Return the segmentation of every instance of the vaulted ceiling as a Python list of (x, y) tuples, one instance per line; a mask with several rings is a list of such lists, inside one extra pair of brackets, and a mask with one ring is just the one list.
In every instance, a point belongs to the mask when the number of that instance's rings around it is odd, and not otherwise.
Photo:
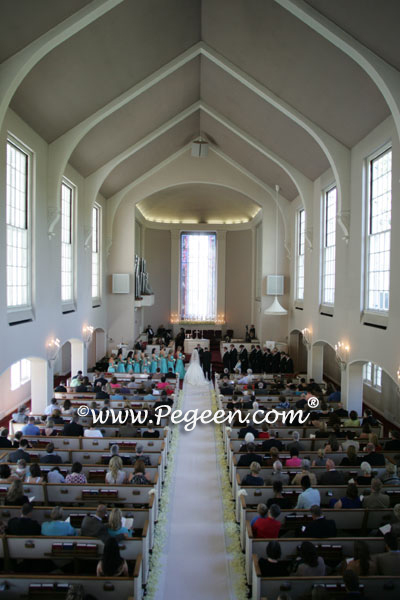
[[(107, 104), (148, 78), (146, 89), (91, 128), (72, 151), (69, 162), (86, 178), (115, 157), (150, 135), (149, 142), (115, 166), (102, 182), (101, 193), (109, 198), (200, 135), (272, 188), (278, 182), (284, 197), (292, 201), (298, 194), (295, 184), (279, 163), (280, 159), (313, 181), (329, 167), (328, 159), (319, 145), (307, 131), (255, 92), (252, 83), (265, 88), (277, 99), (297, 111), (346, 147), (351, 148), (391, 113), (379, 90), (363, 69), (346, 54), (273, 0), (124, 0), (46, 54), (26, 76), (12, 98), (11, 108), (50, 144)], [(315, 9), (394, 67), (400, 69), (398, 34), (400, 7), (398, 0), (299, 0), (298, 3)], [(103, 0), (0, 0), (0, 60), (4, 61), (78, 11)], [(151, 77), (166, 65), (192, 48), (190, 58), (161, 76)], [(205, 195), (189, 189), (191, 212), (195, 203), (207, 202)], [(231, 199), (239, 214), (251, 214), (251, 204), (244, 208), (244, 199)], [(167, 218), (167, 211), (155, 196), (147, 206)], [(171, 192), (163, 199), (170, 204), (172, 215), (182, 201), (180, 189), (174, 209)], [(191, 111), (179, 118), (180, 113), (191, 107)], [(160, 134), (151, 136), (159, 128)]]

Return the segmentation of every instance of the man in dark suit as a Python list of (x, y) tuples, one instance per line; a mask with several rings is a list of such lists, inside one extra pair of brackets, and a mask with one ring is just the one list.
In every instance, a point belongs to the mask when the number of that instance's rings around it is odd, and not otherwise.
[(280, 367), (281, 355), (277, 348), (274, 348), (272, 352), (272, 372), (275, 373), (279, 373), (280, 371)]
[(180, 330), (175, 339), (175, 348), (177, 349), (179, 345), (183, 350), (185, 337), (185, 332), (184, 328), (180, 328)]
[(373, 443), (368, 443), (366, 447), (366, 450), (368, 454), (364, 457), (364, 460), (370, 464), (372, 466), (385, 466), (385, 458), (383, 454), (375, 451), (375, 447)]
[(238, 436), (239, 439), (244, 439), (247, 433), (252, 433), (256, 439), (258, 436), (259, 431), (254, 427), (250, 424), (248, 424), (248, 425), (240, 429)]
[(253, 369), (253, 373), (262, 373), (263, 371), (263, 353), (260, 346), (256, 344), (256, 353), (255, 368)]
[[(389, 433), (391, 438), (385, 445), (385, 450), (387, 450), (394, 451), (392, 450), (399, 451), (400, 449), (400, 432), (399, 432), (395, 430)], [(365, 418), (364, 421), (365, 423)]]
[(203, 352), (203, 361), (202, 366), (205, 377), (209, 380), (211, 380), (211, 353), (209, 349), (205, 349)]
[(294, 373), (294, 367), (293, 360), (287, 353), (286, 355), (286, 370), (285, 372), (290, 374)]
[(248, 368), (248, 354), (247, 350), (242, 343), (239, 347), (239, 353), (238, 357), (241, 363), (241, 373), (246, 373)]
[(263, 359), (263, 370), (265, 373), (269, 373), (273, 372), (272, 369), (272, 354), (269, 348), (266, 348), (264, 352)]
[(226, 345), (223, 348), (223, 354), (222, 359), (224, 371), (226, 369), (228, 369), (228, 372), (230, 372), (230, 353)]
[(8, 441), (9, 430), (7, 428), (3, 428), (1, 431), (0, 436), (0, 448), (10, 448), (12, 447), (12, 443), (9, 439)]
[[(107, 516), (107, 509), (105, 505), (98, 505), (96, 513), (91, 515), (86, 515), (82, 521), (81, 528), (81, 536), (86, 537), (95, 537), (105, 542), (109, 538), (108, 527), (108, 523), (103, 521)], [(128, 537), (126, 534), (120, 534), (115, 538), (119, 541)]]
[(46, 447), (46, 454), (42, 455), (40, 458), (40, 463), (47, 464), (59, 464), (63, 463), (61, 458), (58, 454), (54, 453), (54, 445), (53, 443), (49, 443)]
[(400, 568), (400, 552), (398, 548), (398, 543), (396, 535), (391, 532), (384, 534), (384, 537), (386, 552), (381, 554), (375, 555), (374, 559), (376, 563), (378, 571), (378, 575), (389, 576), (393, 576), (398, 575)]
[(324, 515), (323, 517), (321, 509), (319, 505), (314, 505), (310, 508), (310, 512), (313, 520), (305, 526), (304, 530), (302, 530), (301, 535), (308, 538), (327, 538), (336, 537), (337, 533), (336, 522), (332, 519), (327, 519)]
[(41, 525), (34, 519), (32, 519), (33, 509), (33, 505), (30, 503), (25, 503), (22, 507), (21, 512), (21, 516), (17, 517), (11, 518), (8, 522), (6, 529), (7, 534), (12, 535), (28, 536), (32, 536), (41, 535)]
[(255, 453), (256, 446), (251, 442), (247, 444), (247, 450), (246, 454), (241, 455), (241, 456), (237, 464), (237, 466), (250, 466), (251, 462), (256, 462), (260, 464), (261, 466), (262, 460), (262, 456)]
[(345, 485), (345, 480), (343, 474), (335, 469), (335, 464), (333, 460), (329, 459), (326, 462), (326, 472), (321, 475), (319, 479), (320, 485)]
[(148, 339), (148, 343), (151, 344), (152, 344), (153, 338), (155, 334), (154, 335), (154, 331), (152, 328), (150, 324), (146, 327), (148, 328), (144, 331), (147, 333)]
[(79, 437), (83, 437), (84, 433), (84, 429), (82, 425), (79, 424), (79, 416), (77, 415), (73, 415), (71, 422), (64, 425), (62, 435), (67, 436)]
[(25, 451), (28, 447), (28, 441), (24, 439), (21, 439), (19, 445), (19, 449), (9, 454), (8, 458), (10, 463), (16, 463), (19, 459), (23, 459), (30, 464), (31, 460), (30, 455)]
[(238, 353), (234, 345), (232, 344), (231, 343), (229, 352), (230, 358), (230, 371), (233, 372), (238, 361)]
[(255, 346), (253, 345), (251, 345), (251, 350), (249, 354), (249, 360), (250, 368), (252, 369), (253, 373), (257, 373), (256, 369), (257, 351)]
[(263, 451), (268, 452), (272, 447), (276, 447), (279, 451), (283, 450), (284, 446), (282, 442), (278, 439), (275, 437), (275, 433), (274, 431), (270, 431), (270, 438), (265, 440), (262, 445), (262, 447)]
[(200, 365), (202, 368), (203, 364), (203, 360), (204, 350), (198, 343), (197, 348), (198, 353), (199, 357)]

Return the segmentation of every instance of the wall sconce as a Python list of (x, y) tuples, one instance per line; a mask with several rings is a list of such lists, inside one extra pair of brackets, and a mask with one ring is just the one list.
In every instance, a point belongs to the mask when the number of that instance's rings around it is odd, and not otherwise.
[(85, 344), (89, 344), (91, 342), (94, 330), (94, 327), (89, 325), (84, 325), (82, 329), (82, 334), (83, 340)]
[(342, 342), (338, 342), (335, 346), (336, 359), (338, 363), (341, 370), (345, 370), (349, 359), (350, 347), (346, 344)]
[(57, 357), (59, 350), (61, 346), (60, 340), (57, 338), (52, 338), (47, 342), (46, 347), (46, 351), (49, 368), (52, 368)]
[(220, 313), (222, 314), (218, 314), (215, 320), (215, 324), (221, 325), (225, 323), (225, 317), (224, 313)]
[(306, 347), (309, 350), (311, 348), (312, 342), (312, 330), (308, 328), (304, 328), (301, 332), (303, 336), (303, 342)]
[(171, 313), (170, 318), (170, 323), (172, 324), (176, 324), (180, 322), (180, 319), (178, 313)]

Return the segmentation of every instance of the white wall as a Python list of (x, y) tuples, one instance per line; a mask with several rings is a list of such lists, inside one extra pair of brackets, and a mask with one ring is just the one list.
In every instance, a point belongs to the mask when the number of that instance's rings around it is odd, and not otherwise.
[[(81, 339), (83, 324), (105, 327), (106, 321), (106, 297), (103, 289), (101, 307), (91, 308), (91, 252), (84, 248), (84, 235), (90, 225), (85, 220), (88, 214), (84, 205), (84, 179), (68, 165), (65, 174), (77, 188), (76, 247), (76, 312), (62, 315), (60, 284), (60, 220), (55, 228), (55, 236), (49, 240), (47, 232), (48, 224), (47, 170), (48, 156), (48, 145), (10, 109), (9, 109), (0, 136), (0, 229), (0, 337), (3, 350), (0, 354), (0, 375), (15, 361), (28, 356), (46, 358), (46, 342), (51, 337), (58, 337), (62, 343), (71, 338)], [(4, 217), (6, 202), (6, 140), (8, 131), (33, 151), (32, 246), (33, 268), (33, 322), (11, 326), (7, 322), (5, 269), (6, 263), (6, 226)], [(99, 196), (97, 200), (103, 208), (103, 223), (106, 223), (104, 199)], [(0, 412), (7, 401), (1, 393)], [(104, 254), (102, 268), (104, 273)]]
[(155, 305), (139, 309), (144, 311), (144, 324), (145, 328), (150, 323), (155, 331), (159, 325), (163, 323), (166, 328), (168, 326), (171, 310), (171, 234), (169, 230), (153, 229), (145, 229), (144, 254), (147, 264), (147, 270), (149, 274), (149, 281), (155, 295)]
[(251, 325), (252, 293), (252, 271), (253, 267), (252, 260), (252, 234), (251, 230), (245, 230), (241, 231), (227, 231), (226, 238), (226, 272), (225, 276), (226, 284), (226, 294), (225, 298), (226, 306), (226, 329), (233, 329), (235, 338), (243, 338), (245, 334), (245, 325)]
[(11, 370), (9, 367), (0, 377), (0, 419), (4, 418), (9, 413), (15, 410), (20, 405), (27, 401), (29, 399), (31, 391), (31, 385), (29, 381), (12, 392), (10, 389), (11, 374)]

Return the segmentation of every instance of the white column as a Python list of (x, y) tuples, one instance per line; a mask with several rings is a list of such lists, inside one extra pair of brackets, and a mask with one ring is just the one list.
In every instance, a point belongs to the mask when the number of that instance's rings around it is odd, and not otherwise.
[(358, 415), (362, 416), (363, 390), (363, 363), (354, 363), (341, 371), (341, 399), (345, 407), (348, 411), (353, 410), (357, 411)]
[(53, 393), (53, 368), (49, 366), (47, 361), (43, 359), (32, 358), (30, 359), (31, 369), (31, 409), (33, 414), (42, 414), (49, 403)]
[(310, 358), (308, 362), (308, 371), (307, 373), (309, 378), (313, 378), (317, 383), (322, 383), (323, 379), (323, 355), (324, 349), (322, 344), (319, 344), (312, 347), (308, 354)]
[(84, 375), (87, 371), (87, 354), (85, 346), (83, 342), (79, 340), (70, 340), (71, 346), (71, 376), (76, 375), (77, 371), (81, 370)]
[(218, 230), (217, 233), (217, 315), (225, 314), (225, 292), (226, 288), (225, 283), (226, 259), (226, 230)]

